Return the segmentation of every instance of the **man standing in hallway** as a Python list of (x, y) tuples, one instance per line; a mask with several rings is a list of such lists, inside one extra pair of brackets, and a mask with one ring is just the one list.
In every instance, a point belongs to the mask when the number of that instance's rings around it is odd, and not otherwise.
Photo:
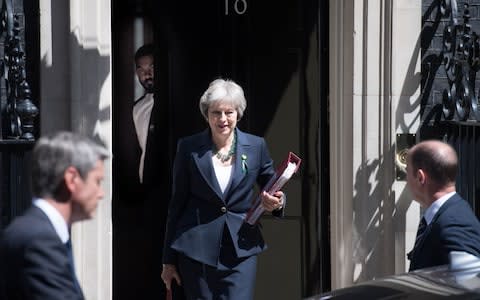
[[(151, 44), (146, 44), (138, 49), (135, 54), (135, 64), (137, 77), (140, 83), (144, 88), (145, 92), (144, 95), (135, 101), (133, 109), (133, 117), (137, 138), (141, 151), (141, 155), (138, 169), (140, 182), (143, 183), (144, 181), (145, 158), (147, 150), (147, 142), (149, 139), (149, 134), (155, 132), (155, 122), (154, 115), (152, 119), (152, 110), (154, 106), (154, 46)], [(148, 182), (151, 178), (146, 178)], [(151, 175), (148, 173), (147, 177)]]
[(407, 183), (415, 199), (425, 210), (419, 226), (414, 247), (408, 255), (410, 262), (410, 271), (423, 268), (447, 264), (449, 263), (449, 256), (452, 251), (459, 251), (473, 256), (480, 257), (480, 224), (469, 205), (456, 191), (456, 178), (458, 167), (458, 159), (455, 151), (449, 144), (432, 140), (419, 143), (409, 150), (407, 160)]
[(32, 176), (32, 192), (35, 198), (31, 207), (21, 216), (16, 218), (6, 229), (0, 241), (0, 299), (23, 299), (27, 300), (44, 299), (85, 299), (76, 276), (70, 239), (70, 227), (75, 222), (92, 218), (99, 201), (105, 195), (101, 185), (104, 175), (104, 160), (110, 155), (106, 149), (87, 138), (70, 132), (60, 132), (39, 139), (34, 148), (31, 166)]
[(138, 144), (141, 151), (138, 169), (138, 174), (140, 182), (139, 200), (143, 203), (143, 214), (145, 230), (145, 252), (141, 263), (146, 264), (145, 271), (149, 274), (142, 274), (144, 278), (140, 278), (150, 291), (145, 291), (156, 299), (165, 299), (166, 290), (161, 281), (162, 264), (161, 260), (162, 256), (169, 196), (168, 192), (170, 183), (167, 179), (162, 179), (161, 170), (167, 168), (164, 158), (160, 157), (161, 149), (166, 147), (168, 130), (160, 127), (160, 101), (156, 100), (155, 93), (155, 73), (154, 68), (155, 48), (153, 44), (145, 44), (138, 49), (135, 54), (135, 65), (137, 77), (145, 92), (143, 96), (135, 101), (132, 112)]

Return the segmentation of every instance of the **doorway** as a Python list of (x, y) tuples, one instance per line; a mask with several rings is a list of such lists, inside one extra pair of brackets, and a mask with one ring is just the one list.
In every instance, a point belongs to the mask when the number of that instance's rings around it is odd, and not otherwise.
[[(165, 143), (161, 155), (166, 158), (161, 173), (168, 179), (178, 138), (201, 131), (207, 126), (198, 109), (199, 98), (212, 80), (219, 77), (231, 78), (244, 88), (247, 101), (245, 116), (238, 125), (241, 130), (265, 137), (274, 162), (279, 164), (290, 150), (303, 158), (302, 169), (284, 189), (288, 196), (287, 218), (279, 221), (266, 216), (262, 220), (263, 230), (269, 249), (259, 256), (256, 299), (298, 299), (330, 289), (330, 264), (328, 182), (328, 47), (328, 1), (303, 0), (271, 1), (228, 0), (185, 2), (143, 0), (131, 1), (112, 4), (113, 13), (114, 159), (113, 223), (114, 229), (114, 297), (128, 295), (134, 286), (145, 289), (161, 283), (158, 269), (146, 267), (141, 245), (147, 247), (156, 230), (146, 234), (139, 228), (135, 216), (143, 209), (141, 200), (131, 193), (135, 187), (128, 172), (135, 172), (135, 153), (128, 139), (134, 135), (131, 113), (131, 102), (134, 97), (132, 56), (135, 50), (135, 20), (143, 18), (143, 38), (152, 40), (156, 45), (155, 72), (158, 96), (163, 102), (161, 112)], [(138, 276), (127, 273), (133, 269), (138, 272)]]

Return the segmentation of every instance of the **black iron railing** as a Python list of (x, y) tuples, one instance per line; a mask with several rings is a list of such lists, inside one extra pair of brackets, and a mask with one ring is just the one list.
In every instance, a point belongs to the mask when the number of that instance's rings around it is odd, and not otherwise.
[(478, 97), (479, 93), (475, 91), (475, 85), (476, 75), (480, 68), (480, 37), (472, 28), (470, 22), (470, 12), (468, 3), (463, 3), (463, 11), (460, 15), (456, 0), (442, 0), (440, 3), (440, 10), (443, 16), (449, 18), (449, 23), (445, 26), (443, 34), (443, 48), (442, 50), (443, 62), (448, 80), (449, 87), (443, 91), (443, 115), (445, 120), (462, 121), (472, 120), (476, 121), (480, 121), (480, 109), (478, 101)]
[(38, 110), (31, 100), (31, 92), (26, 78), (25, 61), (25, 53), (21, 45), (20, 26), (17, 16), (13, 14), (12, 0), (3, 0), (2, 7), (0, 33), (4, 38), (4, 57), (0, 61), (0, 75), (5, 81), (7, 103), (6, 107), (2, 110), (2, 124), (6, 126), (2, 130), (2, 139), (15, 139), (34, 140), (34, 118), (38, 114)]
[(29, 179), (29, 169), (30, 153), (34, 143), (36, 130), (34, 121), (39, 112), (31, 99), (31, 91), (26, 79), (25, 52), (22, 46), (21, 26), (19, 16), (14, 13), (12, 0), (2, 0), (0, 18), (0, 46), (3, 46), (3, 57), (0, 56), (0, 74), (2, 90), (1, 96), (0, 125), (0, 228), (2, 228), (29, 206), (31, 199)]
[(459, 157), (459, 173), (457, 177), (457, 190), (472, 206), (478, 216), (480, 216), (480, 160), (477, 153), (480, 146), (480, 108), (478, 100), (480, 92), (478, 88), (477, 74), (480, 70), (480, 35), (474, 30), (478, 28), (478, 21), (474, 29), (471, 23), (470, 5), (477, 5), (480, 1), (464, 1), (459, 5), (460, 1), (454, 0), (441, 0), (439, 8), (442, 18), (448, 18), (448, 23), (444, 26), (442, 48), (440, 56), (447, 77), (448, 87), (443, 90), (442, 100), (443, 116), (440, 124), (434, 124), (434, 126), (444, 139), (456, 149)]

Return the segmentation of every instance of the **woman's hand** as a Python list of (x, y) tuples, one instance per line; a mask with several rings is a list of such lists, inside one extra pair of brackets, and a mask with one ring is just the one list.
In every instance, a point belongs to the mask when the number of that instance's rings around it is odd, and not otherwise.
[(163, 267), (161, 277), (166, 286), (167, 290), (171, 290), (171, 287), (172, 279), (175, 279), (176, 282), (180, 287), (181, 283), (180, 277), (176, 269), (175, 265), (169, 264), (164, 264)]
[(276, 192), (272, 195), (270, 195), (264, 191), (263, 191), (261, 195), (262, 201), (262, 205), (265, 209), (266, 211), (271, 212), (274, 210), (279, 210), (283, 208), (284, 202), (284, 195), (282, 191), (278, 191)]

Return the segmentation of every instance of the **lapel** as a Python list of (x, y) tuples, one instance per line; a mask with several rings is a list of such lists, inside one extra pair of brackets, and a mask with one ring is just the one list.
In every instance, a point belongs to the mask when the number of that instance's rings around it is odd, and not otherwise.
[(159, 106), (154, 99), (154, 103), (151, 110), (148, 129), (146, 140), (144, 161), (143, 178), (145, 183), (145, 178), (149, 176), (149, 166), (155, 166), (155, 164), (152, 160), (156, 159), (155, 158), (154, 144), (156, 131), (157, 130), (156, 125), (156, 116), (158, 115), (157, 111)]
[(224, 199), (214, 171), (212, 161), (212, 143), (209, 131), (209, 129), (207, 129), (200, 134), (199, 140), (199, 144), (197, 150), (193, 150), (192, 153), (193, 159), (200, 173), (209, 186), (217, 195), (220, 199)]
[(247, 158), (247, 172), (248, 170), (248, 157), (252, 158), (255, 157), (253, 153), (249, 153), (251, 149), (249, 140), (246, 134), (239, 130), (240, 129), (235, 129), (237, 134), (237, 146), (234, 163), (232, 176), (230, 182), (230, 183), (225, 192), (225, 197), (232, 193), (235, 189), (243, 180), (248, 173), (243, 171), (242, 165), (242, 161), (241, 156), (246, 154)]

